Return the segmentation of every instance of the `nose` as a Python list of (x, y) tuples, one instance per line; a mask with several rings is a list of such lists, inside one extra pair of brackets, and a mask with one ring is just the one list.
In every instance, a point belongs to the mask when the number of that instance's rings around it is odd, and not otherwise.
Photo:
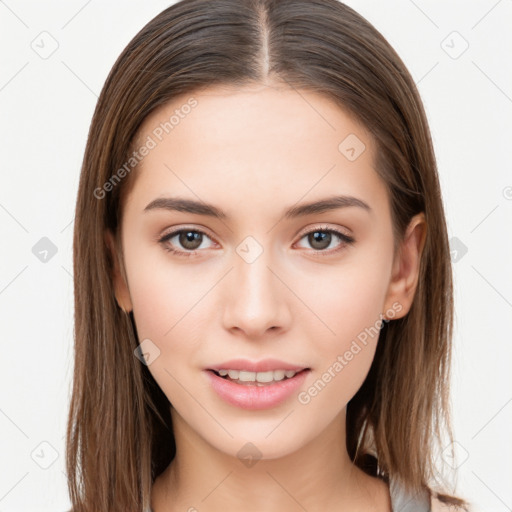
[(288, 329), (291, 318), (291, 314), (288, 301), (291, 296), (282, 280), (278, 277), (279, 272), (268, 256), (269, 251), (264, 251), (255, 261), (249, 262), (234, 253), (234, 267), (227, 279), (225, 294), (226, 300), (223, 313), (224, 328), (233, 332), (243, 332), (248, 339), (260, 339), (272, 330), (276, 332)]

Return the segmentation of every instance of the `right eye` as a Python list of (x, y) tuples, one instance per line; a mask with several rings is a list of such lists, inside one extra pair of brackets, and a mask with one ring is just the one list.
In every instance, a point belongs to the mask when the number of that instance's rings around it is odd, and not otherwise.
[[(167, 251), (180, 256), (190, 257), (196, 254), (198, 249), (201, 247), (204, 237), (211, 239), (205, 232), (195, 229), (181, 229), (175, 230), (163, 236), (159, 241)], [(176, 249), (174, 245), (179, 243), (183, 249)], [(171, 243), (174, 238), (177, 239), (175, 243)]]

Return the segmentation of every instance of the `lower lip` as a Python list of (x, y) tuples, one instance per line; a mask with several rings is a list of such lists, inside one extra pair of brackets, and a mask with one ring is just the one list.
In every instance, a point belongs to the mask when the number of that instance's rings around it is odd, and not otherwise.
[(283, 402), (299, 389), (310, 370), (304, 370), (296, 374), (294, 377), (263, 386), (238, 384), (219, 376), (210, 370), (206, 370), (213, 388), (219, 396), (227, 402), (242, 409), (253, 410), (259, 410), (271, 408), (276, 406)]

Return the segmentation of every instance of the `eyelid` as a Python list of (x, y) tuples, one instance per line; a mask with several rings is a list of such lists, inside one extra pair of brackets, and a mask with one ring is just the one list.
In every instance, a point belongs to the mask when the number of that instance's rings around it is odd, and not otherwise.
[(174, 236), (179, 233), (183, 231), (191, 231), (195, 232), (200, 233), (207, 236), (214, 241), (218, 243), (213, 235), (205, 228), (201, 226), (179, 225), (171, 227), (166, 230), (161, 234), (157, 236), (157, 239), (160, 240), (163, 238), (167, 238), (172, 235)]
[(342, 227), (336, 227), (327, 225), (324, 223), (320, 223), (322, 224), (315, 225), (311, 227), (305, 228), (301, 231), (300, 231), (298, 235), (299, 239), (313, 232), (319, 231), (323, 231), (334, 232), (339, 234), (346, 238), (353, 239), (351, 235), (343, 231)]

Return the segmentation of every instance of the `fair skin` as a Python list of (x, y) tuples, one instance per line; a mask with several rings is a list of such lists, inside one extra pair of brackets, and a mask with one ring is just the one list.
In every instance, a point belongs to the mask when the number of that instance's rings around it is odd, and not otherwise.
[[(256, 362), (269, 357), (310, 368), (299, 391), (306, 392), (351, 345), (358, 335), (384, 317), (400, 318), (409, 311), (417, 284), (419, 264), (425, 233), (424, 215), (413, 217), (398, 252), (394, 253), (390, 207), (386, 187), (374, 169), (375, 145), (367, 130), (328, 99), (313, 92), (298, 92), (285, 86), (252, 85), (241, 88), (215, 87), (179, 97), (149, 115), (138, 134), (141, 143), (192, 96), (199, 102), (140, 162), (136, 181), (123, 208), (121, 232), (126, 278), (116, 268), (115, 291), (119, 306), (133, 312), (140, 341), (150, 338), (161, 354), (147, 367), (170, 401), (177, 451), (175, 459), (153, 485), (152, 502), (153, 512), (242, 510), (247, 511), (391, 511), (389, 490), (382, 480), (367, 475), (350, 461), (345, 444), (346, 405), (362, 385), (373, 359), (378, 336), (369, 337), (366, 345), (307, 403), (300, 403), (297, 392), (277, 406), (261, 410), (245, 410), (224, 401), (212, 389), (204, 370), (210, 365), (240, 357)], [(177, 196), (214, 205), (227, 214), (224, 219), (199, 214), (144, 207), (157, 198)], [(353, 205), (291, 218), (282, 216), (286, 208), (323, 199), (336, 195), (353, 196), (370, 207)], [(337, 147), (349, 134), (353, 133), (367, 148), (351, 162)], [(250, 235), (264, 251), (250, 264), (237, 250)], [(254, 465), (246, 466), (236, 454), (250, 441), (262, 456)], [(193, 242), (176, 235), (162, 243), (157, 240), (179, 228), (206, 233)], [(335, 229), (355, 240), (351, 243), (333, 234), (323, 243), (307, 233)], [(168, 252), (165, 247), (192, 254), (187, 258)], [(112, 249), (112, 236), (105, 237)]]

